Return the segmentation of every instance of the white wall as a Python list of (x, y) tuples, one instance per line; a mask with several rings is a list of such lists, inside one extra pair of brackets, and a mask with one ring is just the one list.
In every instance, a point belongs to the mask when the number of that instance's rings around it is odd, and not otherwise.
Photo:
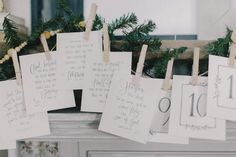
[[(98, 13), (105, 17), (108, 22), (114, 19), (123, 15), (124, 13), (135, 12), (141, 22), (147, 19), (151, 19), (157, 24), (158, 28), (154, 34), (196, 34), (196, 4), (195, 4), (197, 0), (145, 0), (147, 1), (139, 0), (129, 0), (131, 1), (123, 0), (84, 0), (85, 15), (87, 15), (89, 10), (91, 2), (96, 2), (98, 5)], [(14, 15), (21, 17), (25, 19), (26, 25), (29, 28), (31, 28), (31, 8), (30, 0), (5, 0), (6, 5), (9, 12)]]
[(203, 39), (212, 40), (225, 35), (226, 31), (226, 25), (233, 29), (236, 28), (236, 5), (235, 7), (236, 0), (197, 0), (197, 8), (198, 12), (197, 17), (197, 30), (199, 39)]
[(7, 11), (11, 13), (11, 14), (22, 18), (25, 19), (25, 25), (29, 28), (31, 28), (31, 1), (29, 0), (5, 0), (5, 3)]
[[(90, 8), (91, 3), (94, 2), (98, 4), (98, 13), (105, 17), (108, 22), (114, 19), (123, 15), (124, 13), (135, 12), (141, 22), (147, 19), (153, 20), (157, 25), (158, 29), (153, 34), (198, 34), (199, 39), (204, 39), (211, 40), (220, 37), (224, 36), (226, 29), (226, 25), (232, 28), (236, 28), (236, 20), (234, 20), (236, 16), (236, 6), (232, 6), (232, 2), (236, 4), (236, 0), (128, 0), (84, 0), (85, 15), (87, 15)], [(24, 18), (28, 28), (31, 28), (31, 7), (30, 0), (5, 0), (6, 6), (9, 12), (14, 15)]]
[[(232, 2), (236, 4), (236, 0), (144, 0), (100, 0), (84, 0), (85, 15), (88, 15), (89, 8), (91, 3), (94, 2), (98, 4), (98, 13), (105, 17), (108, 22), (114, 19), (123, 15), (124, 13), (135, 12), (141, 22), (147, 19), (153, 20), (157, 25), (158, 29), (153, 34), (198, 34), (199, 39), (204, 39), (211, 40), (220, 37), (224, 36), (226, 29), (226, 25), (232, 28), (236, 28), (236, 20), (234, 20), (236, 16), (236, 6), (232, 6)], [(31, 29), (31, 7), (30, 0), (5, 0), (6, 6), (9, 12), (14, 15), (24, 18), (27, 27)]]
[(87, 16), (90, 8), (91, 3), (94, 2), (98, 5), (98, 14), (99, 14), (106, 18), (109, 23), (111, 20), (121, 16), (126, 13), (135, 12), (141, 22), (147, 19), (151, 19), (156, 23), (158, 28), (155, 32), (155, 34), (196, 34), (196, 0), (85, 0), (84, 2), (85, 16)]

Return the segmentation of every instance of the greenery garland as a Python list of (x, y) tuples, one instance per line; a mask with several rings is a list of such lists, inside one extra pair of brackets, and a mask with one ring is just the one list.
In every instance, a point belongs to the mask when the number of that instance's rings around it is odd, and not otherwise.
[[(140, 51), (143, 44), (149, 45), (148, 51), (151, 53), (157, 52), (160, 50), (161, 42), (158, 38), (153, 39), (149, 34), (155, 30), (156, 26), (154, 22), (150, 20), (145, 23), (138, 24), (138, 18), (134, 13), (130, 13), (114, 20), (108, 25), (110, 40), (111, 38), (111, 51), (130, 51), (134, 52), (133, 61), (133, 70), (135, 69), (138, 58), (135, 54)], [(85, 24), (83, 16), (76, 16), (68, 6), (66, 0), (59, 0), (57, 8), (57, 15), (49, 21), (45, 22), (40, 21), (37, 25), (33, 27), (32, 34), (27, 37), (27, 46), (24, 47), (18, 55), (22, 55), (32, 53), (38, 53), (38, 47), (40, 46), (39, 35), (45, 31), (49, 31), (59, 29), (63, 30), (63, 32), (81, 32), (85, 30)], [(6, 17), (4, 21), (4, 29), (6, 45), (10, 48), (17, 47), (22, 41), (22, 40), (17, 33), (17, 29), (15, 26), (14, 22), (10, 20)], [(11, 60), (7, 60), (7, 61), (0, 65), (0, 80), (5, 80), (14, 77), (14, 71)], [(159, 77), (164, 77), (165, 70), (168, 60), (173, 56), (178, 57), (170, 53), (166, 53), (163, 58), (159, 59), (163, 68), (157, 70), (155, 73), (160, 73)], [(93, 30), (100, 30), (105, 19), (97, 15), (94, 22)], [(114, 34), (117, 30), (121, 30), (124, 36), (122, 40), (119, 45)], [(49, 47), (51, 48), (55, 46), (57, 38), (53, 37), (48, 40)], [(155, 66), (153, 62), (149, 65), (147, 60), (145, 66), (151, 68)], [(179, 52), (184, 52), (183, 49), (177, 50)], [(2, 58), (6, 53), (6, 52), (1, 54)], [(158, 60), (156, 63), (160, 64)], [(144, 68), (148, 71), (150, 69)]]
[[(133, 51), (133, 60), (132, 69), (135, 70), (138, 57), (137, 52), (140, 51), (143, 44), (148, 44), (148, 53), (156, 53), (160, 52), (160, 48), (162, 43), (160, 39), (151, 37), (150, 34), (152, 32), (156, 29), (156, 24), (150, 20), (145, 23), (139, 24), (137, 16), (133, 12), (116, 19), (109, 24), (108, 28), (111, 41), (111, 51)], [(22, 55), (32, 53), (38, 53), (39, 51), (38, 47), (41, 45), (39, 38), (40, 34), (46, 31), (48, 31), (60, 29), (64, 32), (81, 32), (85, 31), (85, 24), (83, 16), (76, 16), (68, 6), (66, 0), (59, 0), (57, 8), (57, 15), (53, 18), (47, 22), (39, 21), (38, 24), (33, 27), (32, 32), (27, 38), (27, 46), (23, 48), (19, 54)], [(182, 47), (177, 49), (166, 50), (158, 59), (147, 59), (145, 63), (144, 72), (151, 77), (164, 78), (168, 61), (171, 57), (177, 58), (181, 54), (188, 48)], [(227, 34), (225, 38), (220, 38), (206, 46), (206, 53), (211, 54), (222, 56), (228, 56), (228, 52), (229, 46), (232, 41), (230, 37), (231, 37), (232, 31), (227, 28)], [(6, 16), (3, 26), (5, 35), (6, 44), (8, 48), (13, 48), (18, 46), (23, 40), (17, 33), (17, 29), (15, 26), (14, 21), (9, 20)], [(0, 65), (0, 80), (5, 80), (14, 77), (14, 71), (12, 63), (13, 61), (9, 60)], [(103, 17), (97, 15), (94, 22), (93, 30), (100, 30), (104, 21), (105, 21)], [(123, 34), (122, 41), (117, 41), (115, 34), (116, 30), (120, 30)], [(48, 40), (49, 47), (51, 48), (55, 46), (57, 38), (53, 37)], [(1, 52), (0, 57), (2, 57), (7, 53)], [(207, 70), (206, 66), (203, 68)], [(6, 47), (4, 51), (7, 51)]]
[(206, 46), (206, 51), (208, 54), (220, 56), (227, 57), (229, 56), (229, 47), (232, 42), (233, 42), (231, 38), (232, 33), (233, 31), (227, 27), (227, 32), (225, 37), (223, 38), (218, 38), (217, 40), (210, 43)]

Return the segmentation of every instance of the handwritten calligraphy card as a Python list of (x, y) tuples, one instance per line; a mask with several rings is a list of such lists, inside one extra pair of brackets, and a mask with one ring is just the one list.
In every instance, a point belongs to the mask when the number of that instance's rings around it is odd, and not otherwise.
[[(0, 123), (1, 127), (0, 132), (0, 150), (15, 149), (16, 147), (16, 141), (12, 136), (14, 133), (10, 127), (7, 121), (0, 116)], [(0, 115), (3, 115), (1, 109), (0, 111)]]
[[(57, 36), (57, 49), (58, 53), (61, 53), (59, 61), (60, 67), (60, 71), (58, 79), (58, 83), (60, 88), (65, 89), (82, 89), (84, 84), (84, 75), (86, 62), (86, 58), (87, 54), (92, 53), (102, 53), (102, 33), (99, 31), (92, 31), (90, 34), (89, 40), (85, 40), (84, 37), (84, 32), (68, 33), (59, 33)], [(67, 82), (66, 84), (64, 83)]]
[(130, 75), (131, 73), (131, 65), (132, 53), (130, 52), (110, 52), (109, 54), (110, 58), (109, 59), (109, 63), (105, 63), (103, 60), (103, 54), (101, 53), (95, 53), (87, 55), (86, 62), (85, 75), (85, 79), (86, 81), (84, 83), (85, 85), (83, 90), (81, 111), (98, 112), (102, 112), (106, 101), (110, 86), (112, 78), (114, 74), (114, 73), (118, 73), (120, 75)]
[[(24, 94), (26, 106), (27, 113), (33, 113), (53, 110), (65, 108), (74, 107), (75, 105), (74, 95), (72, 90), (60, 90), (57, 83), (57, 72), (57, 68), (61, 69), (58, 63), (58, 52), (50, 52), (51, 57), (52, 58), (48, 60), (45, 55), (45, 53), (42, 53), (30, 55), (20, 56), (20, 61), (21, 65), (22, 75)], [(66, 85), (66, 82), (62, 83)]]
[(232, 67), (228, 66), (228, 58), (210, 55), (209, 58), (209, 72), (208, 76), (209, 76), (208, 94), (207, 105), (208, 103), (207, 109), (207, 113), (209, 116), (216, 117), (222, 119), (236, 121), (236, 70), (236, 66)]
[(186, 137), (174, 136), (170, 134), (169, 133), (169, 122), (171, 106), (171, 90), (167, 91), (165, 91), (162, 89), (163, 81), (165, 80), (161, 79), (156, 79), (155, 83), (158, 87), (158, 93), (157, 91), (156, 96), (157, 102), (155, 108), (155, 113), (153, 118), (151, 127), (150, 132), (149, 141), (152, 142), (169, 143), (188, 144), (189, 142), (189, 138)]
[(146, 143), (148, 140), (149, 132), (151, 125), (152, 119), (154, 115), (156, 104), (156, 98), (158, 90), (155, 79), (145, 78), (140, 78), (139, 82), (139, 86), (135, 86), (133, 83), (133, 75), (114, 75), (110, 88), (107, 100), (99, 127), (99, 130), (106, 132), (126, 138), (132, 140), (143, 143)]
[(2, 119), (6, 122), (10, 129), (10, 131), (14, 131), (13, 132), (10, 136), (14, 137), (16, 140), (34, 137), (46, 135), (50, 134), (49, 123), (48, 119), (47, 112), (27, 114), (26, 111), (23, 95), (23, 91), (22, 86), (20, 86), (16, 84), (16, 80), (10, 80), (8, 81), (4, 81), (0, 82), (0, 99), (1, 97), (0, 108), (1, 112), (0, 119)]
[(225, 140), (225, 121), (210, 117), (206, 113), (207, 97), (207, 93), (208, 77), (199, 77), (197, 85), (191, 85), (191, 76), (174, 76), (173, 80), (172, 99), (172, 106), (171, 110), (170, 119), (169, 130), (171, 134), (178, 136), (197, 138), (204, 139)]

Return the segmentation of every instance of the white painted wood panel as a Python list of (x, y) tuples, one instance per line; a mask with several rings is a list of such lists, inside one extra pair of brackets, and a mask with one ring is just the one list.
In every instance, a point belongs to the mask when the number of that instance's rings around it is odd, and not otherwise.
[[(236, 156), (236, 124), (232, 122), (227, 122), (227, 140), (222, 142), (218, 141), (208, 140), (195, 140), (191, 139), (189, 145), (168, 144), (162, 143), (155, 143), (141, 144), (117, 137), (106, 133), (100, 132), (97, 130), (101, 115), (98, 114), (81, 113), (77, 114), (50, 114), (49, 116), (52, 135), (29, 139), (27, 140), (32, 141), (55, 141), (59, 142), (59, 153), (60, 157), (66, 156), (71, 157), (85, 157), (89, 156), (94, 157), (104, 157), (123, 156), (128, 155), (132, 156), (142, 157), (142, 155), (146, 157), (157, 157), (161, 156), (168, 157), (177, 157), (181, 156), (188, 157), (205, 157), (222, 156), (227, 157)], [(15, 152), (11, 151), (12, 156), (8, 157), (15, 157), (14, 153)]]
[(236, 156), (236, 152), (229, 152), (231, 153), (225, 152), (217, 152), (219, 153), (211, 152), (103, 152), (93, 151), (89, 151), (88, 153), (88, 157), (234, 157)]

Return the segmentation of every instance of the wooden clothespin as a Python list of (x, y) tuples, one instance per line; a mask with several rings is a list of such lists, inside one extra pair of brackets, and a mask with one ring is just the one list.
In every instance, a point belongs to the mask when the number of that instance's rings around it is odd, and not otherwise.
[(109, 24), (105, 23), (103, 25), (103, 44), (104, 50), (103, 59), (105, 63), (108, 63), (109, 61), (110, 45), (110, 41), (108, 31), (108, 25)]
[(149, 45), (143, 45), (142, 48), (140, 55), (139, 60), (137, 64), (136, 72), (134, 78), (133, 83), (136, 85), (138, 85), (140, 78), (141, 77), (144, 65), (144, 63), (145, 59), (148, 46)]
[(11, 56), (12, 54), (12, 59), (15, 72), (16, 77), (16, 81), (17, 85), (22, 85), (22, 81), (21, 72), (18, 59), (16, 50), (13, 50)]
[(44, 49), (45, 53), (47, 59), (50, 60), (51, 58), (49, 47), (44, 33), (43, 32), (40, 36), (40, 40)]
[(163, 89), (164, 91), (168, 91), (171, 87), (171, 78), (173, 66), (174, 60), (174, 58), (171, 58), (168, 62), (167, 69), (165, 77), (163, 84)]
[(194, 48), (194, 55), (192, 69), (192, 76), (191, 81), (192, 85), (196, 85), (198, 81), (199, 66), (199, 60), (200, 48)]
[(236, 50), (236, 30), (234, 30), (231, 36), (231, 39), (233, 42), (230, 47), (230, 51), (228, 63), (229, 66), (234, 66), (235, 64)]
[(96, 14), (97, 9), (97, 5), (94, 3), (92, 3), (89, 16), (86, 23), (86, 27), (84, 37), (85, 40), (88, 40), (90, 35), (90, 33), (92, 29), (93, 24)]

